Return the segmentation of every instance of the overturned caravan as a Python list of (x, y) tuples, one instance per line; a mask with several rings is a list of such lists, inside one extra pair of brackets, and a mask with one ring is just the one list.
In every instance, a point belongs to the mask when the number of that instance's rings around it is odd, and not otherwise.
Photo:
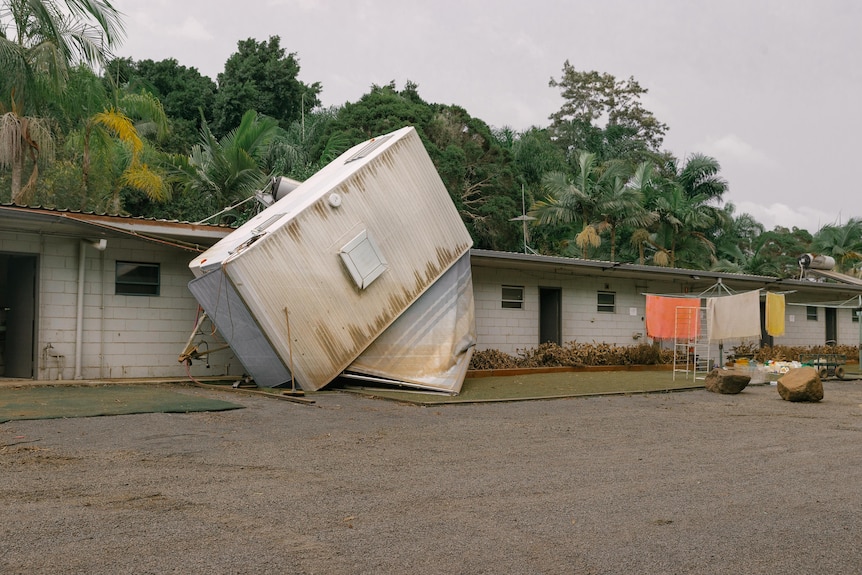
[(193, 276), (189, 289), (258, 386), (271, 387), (290, 382), (305, 390), (318, 390), (340, 376), (457, 394), (460, 390), (475, 344), (474, 306), (469, 254), (472, 241), (416, 131), (409, 127), (373, 139), (352, 148), (191, 262)]

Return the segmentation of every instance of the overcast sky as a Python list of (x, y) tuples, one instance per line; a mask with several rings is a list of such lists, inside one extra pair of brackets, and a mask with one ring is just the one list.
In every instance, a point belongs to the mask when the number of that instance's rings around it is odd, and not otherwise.
[(862, 216), (857, 185), (862, 117), (862, 30), (862, 3), (854, 0), (606, 0), (583, 2), (568, 0), (430, 0), (425, 2), (405, 0), (114, 0), (114, 4), (123, 14), (128, 37), (116, 53), (136, 60), (173, 58), (215, 80), (240, 39), (263, 41), (277, 34), (285, 51), (298, 55), (303, 83), (321, 82), (325, 107), (358, 100), (374, 84), (415, 82), (424, 101), (458, 105), (492, 126), (518, 129), (549, 125), (548, 116), (563, 105), (558, 89), (547, 87), (551, 77), (559, 78), (567, 58), (576, 69), (607, 72), (622, 80), (631, 76), (649, 90), (643, 104), (670, 127), (663, 146), (681, 158), (700, 152), (717, 158), (731, 187), (725, 198), (766, 226), (797, 226), (814, 232), (824, 225)]

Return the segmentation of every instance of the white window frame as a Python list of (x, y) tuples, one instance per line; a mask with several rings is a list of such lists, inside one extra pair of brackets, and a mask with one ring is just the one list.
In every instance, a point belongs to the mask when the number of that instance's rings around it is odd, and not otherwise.
[[(523, 309), (524, 303), (524, 286), (501, 285), (501, 309)], [(511, 292), (507, 295), (507, 290), (518, 290), (520, 293), (520, 297)]]
[[(616, 292), (609, 291), (605, 290), (597, 291), (597, 312), (602, 313), (616, 313)], [(603, 296), (610, 296), (612, 301), (610, 304), (601, 302)]]

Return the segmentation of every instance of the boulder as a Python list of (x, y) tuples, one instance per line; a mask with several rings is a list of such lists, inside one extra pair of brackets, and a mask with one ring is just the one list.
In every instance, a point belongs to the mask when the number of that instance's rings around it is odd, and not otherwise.
[(706, 390), (717, 393), (726, 394), (738, 394), (747, 386), (751, 379), (749, 374), (738, 371), (715, 368), (705, 377), (705, 386)]
[(821, 400), (824, 396), (823, 385), (817, 370), (813, 367), (807, 366), (802, 367), (790, 370), (777, 380), (777, 389), (782, 399), (794, 402), (816, 402)]

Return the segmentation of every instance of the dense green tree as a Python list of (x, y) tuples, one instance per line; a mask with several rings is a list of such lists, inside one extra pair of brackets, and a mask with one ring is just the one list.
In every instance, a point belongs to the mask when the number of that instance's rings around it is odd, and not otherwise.
[(516, 134), (512, 142), (508, 146), (511, 152), (514, 163), (513, 167), (520, 176), (521, 180), (526, 186), (528, 190), (539, 190), (544, 173), (555, 171), (563, 171), (567, 169), (566, 157), (562, 150), (553, 141), (549, 130), (533, 127), (520, 134)]
[(427, 103), (418, 95), (418, 85), (408, 81), (403, 90), (399, 91), (392, 82), (384, 86), (375, 86), (357, 102), (345, 104), (338, 112), (336, 120), (329, 126), (327, 134), (346, 133), (350, 145), (408, 126), (413, 126), (422, 140), (440, 176), (477, 246), (488, 249), (514, 249), (521, 244), (520, 227), (509, 220), (521, 214), (520, 188), (513, 171), (511, 154), (501, 145), (487, 124), (470, 116), (462, 107)]
[(551, 125), (549, 129), (560, 146), (570, 153), (583, 149), (596, 154), (599, 162), (615, 159), (622, 159), (636, 163), (646, 160), (660, 149), (667, 127), (642, 105), (640, 98), (648, 92), (633, 78), (623, 81), (610, 74), (593, 71), (578, 71), (567, 61), (563, 65), (562, 76), (558, 79), (552, 78), (548, 85), (553, 88), (559, 88), (564, 102), (560, 110), (550, 115)]
[(489, 249), (512, 249), (521, 244), (521, 229), (510, 220), (522, 214), (520, 190), (512, 169), (511, 154), (499, 144), (487, 124), (470, 116), (464, 109), (456, 106), (441, 106), (426, 128), (430, 154), (436, 165), (439, 173), (475, 242), (478, 247)]
[(758, 236), (754, 242), (752, 255), (744, 261), (741, 268), (741, 272), (762, 275), (768, 275), (782, 278), (799, 277), (798, 259), (802, 254), (810, 252), (813, 239), (812, 235), (806, 230), (795, 227), (789, 229), (777, 225), (773, 230), (764, 232)]
[[(11, 202), (26, 203), (29, 195), (35, 190), (40, 159), (50, 154), (52, 141), (50, 122), (42, 116), (50, 101), (62, 92), (70, 67), (79, 63), (90, 65), (104, 62), (109, 49), (117, 42), (122, 34), (122, 26), (118, 12), (109, 2), (98, 0), (3, 0), (0, 4), (0, 143), (0, 167), (11, 167)], [(27, 182), (22, 184), (25, 165), (28, 161), (32, 169)]]
[(325, 141), (332, 134), (338, 132), (346, 135), (350, 146), (377, 136), (391, 132), (406, 126), (413, 126), (426, 141), (425, 129), (431, 122), (439, 108), (424, 101), (419, 97), (416, 85), (408, 81), (404, 89), (400, 92), (393, 82), (382, 86), (372, 85), (369, 92), (363, 95), (358, 101), (345, 103), (338, 111), (336, 119), (327, 127)]
[(749, 213), (735, 214), (735, 204), (728, 203), (722, 208), (726, 215), (727, 225), (719, 231), (714, 240), (716, 265), (721, 266), (743, 265), (755, 257), (755, 244), (758, 238), (765, 230), (763, 225), (758, 222)]
[[(521, 133), (517, 133), (507, 127), (494, 132), (495, 139), (511, 155), (513, 163), (512, 170), (517, 183), (521, 185), (521, 215), (526, 215), (526, 209), (531, 207), (542, 195), (542, 177), (549, 172), (565, 172), (568, 167), (565, 154), (553, 140), (547, 129), (533, 127)], [(531, 221), (526, 227), (527, 232), (522, 235), (529, 236), (531, 249), (544, 253), (559, 253), (558, 246), (564, 245), (572, 235), (562, 226), (537, 226)]]
[(273, 140), (263, 160), (262, 169), (273, 174), (286, 176), (299, 181), (304, 181), (333, 160), (349, 147), (349, 138), (345, 133), (337, 131), (327, 133), (328, 127), (335, 119), (338, 110), (332, 108), (313, 111), (300, 120), (294, 121), (286, 131)]
[(285, 54), (277, 35), (264, 42), (258, 42), (251, 38), (238, 42), (238, 50), (227, 59), (224, 71), (217, 76), (218, 91), (215, 97), (213, 126), (212, 130), (217, 136), (221, 136), (240, 124), (240, 120), (248, 110), (254, 110), (277, 121), (282, 128), (287, 129), (293, 121), (300, 120), (302, 115), (309, 112), (320, 104), (318, 97), (322, 87), (318, 81), (308, 86), (297, 78), (301, 68), (296, 53)]
[(138, 93), (145, 91), (151, 94), (160, 101), (170, 125), (169, 132), (160, 141), (161, 148), (166, 152), (177, 153), (187, 153), (196, 142), (200, 129), (202, 118), (210, 124), (213, 120), (213, 109), (217, 90), (215, 82), (209, 78), (200, 74), (197, 68), (182, 66), (173, 58), (156, 62), (148, 59), (135, 62), (129, 59), (114, 59), (108, 66), (105, 72), (106, 83), (113, 89), (121, 89), (127, 92)]

